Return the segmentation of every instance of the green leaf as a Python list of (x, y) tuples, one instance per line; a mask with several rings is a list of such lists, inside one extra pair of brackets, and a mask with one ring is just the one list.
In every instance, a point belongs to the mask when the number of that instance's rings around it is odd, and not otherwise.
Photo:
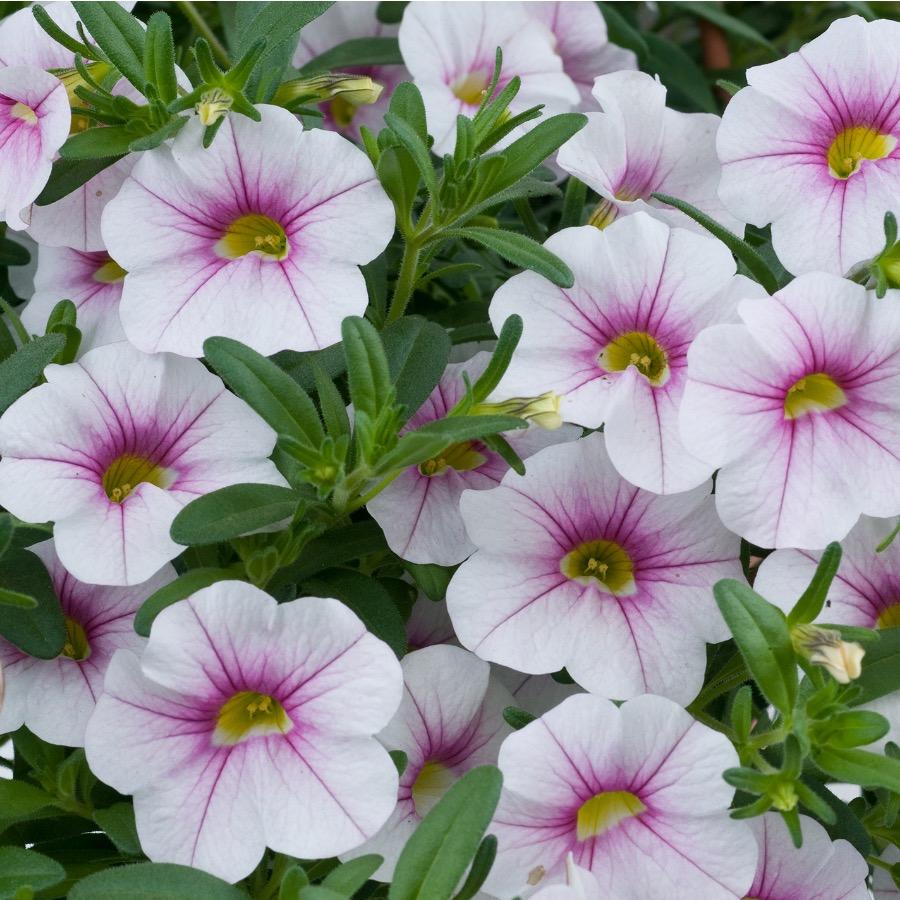
[(653, 198), (683, 212), (723, 242), (769, 293), (774, 293), (779, 287), (777, 279), (766, 263), (753, 247), (701, 211), (687, 203), (674, 197), (657, 192), (652, 194)]
[(326, 12), (332, 4), (331, 2), (268, 2), (263, 5), (245, 28), (241, 29), (238, 35), (238, 56), (242, 55), (254, 43), (261, 38), (265, 38), (269, 47), (274, 47), (291, 37), (308, 24)]
[(473, 900), (481, 889), (488, 875), (496, 857), (498, 841), (493, 835), (487, 835), (482, 841), (477, 850), (469, 872), (462, 887), (452, 900)]
[(388, 112), (385, 117), (385, 122), (410, 155), (417, 168), (429, 195), (434, 196), (437, 191), (437, 178), (432, 164), (430, 152), (422, 140), (409, 123)]
[(101, 127), (92, 127), (70, 136), (58, 151), (65, 160), (91, 160), (114, 157), (121, 157), (129, 152), (132, 144), (139, 136), (135, 131), (123, 125), (112, 125)]
[(208, 362), (238, 396), (246, 402), (279, 434), (290, 436), (303, 443), (318, 447), (324, 439), (325, 434), (314, 404), (306, 392), (288, 375), (273, 362), (240, 342), (225, 337), (213, 337), (204, 341), (204, 354)]
[(813, 748), (811, 755), (816, 766), (836, 781), (860, 785), (864, 787), (873, 788), (882, 787), (900, 794), (900, 760), (862, 750), (830, 747), (828, 748)]
[(437, 385), (444, 371), (450, 355), (451, 343), (445, 329), (419, 316), (406, 316), (387, 327), (381, 334), (390, 374), (396, 394), (396, 402), (405, 407), (407, 418), (416, 412)]
[(128, 856), (140, 856), (142, 851), (137, 833), (133, 805), (129, 802), (120, 802), (104, 809), (96, 810), (94, 814), (94, 819), (99, 827), (103, 830), (119, 851)]
[(409, 124), (422, 143), (427, 147), (428, 141), (426, 112), (422, 95), (418, 88), (413, 82), (404, 81), (395, 88), (391, 98), (389, 110), (390, 114), (401, 119)]
[(203, 567), (189, 570), (173, 581), (154, 592), (142, 604), (135, 617), (134, 626), (136, 633), (145, 637), (149, 636), (153, 622), (164, 609), (219, 581), (240, 579), (239, 570), (235, 568), (224, 568)]
[[(825, 785), (813, 779), (806, 779), (801, 783), (796, 784), (798, 788), (805, 786), (809, 791), (814, 793), (831, 808), (834, 818), (833, 825), (827, 817), (819, 816), (832, 840), (845, 839), (854, 846), (864, 856), (868, 856), (872, 851), (872, 841), (865, 827), (847, 804), (830, 791)], [(798, 790), (799, 799), (812, 813), (813, 807), (808, 804), (809, 797), (805, 792)]]
[(469, 771), (454, 785), (428, 814), (406, 844), (399, 858), (388, 896), (390, 900), (449, 900), (475, 855), (498, 802), (503, 778), (497, 768), (483, 765)]
[[(388, 591), (375, 579), (351, 569), (333, 569), (319, 574), (316, 578), (306, 582), (304, 586), (307, 592), (315, 596), (335, 597), (357, 614), (367, 629), (386, 643), (399, 658), (406, 652), (406, 636), (405, 625)], [(302, 603), (303, 597), (293, 602)]]
[(348, 40), (331, 48), (303, 65), (299, 72), (306, 74), (318, 72), (340, 71), (350, 67), (403, 64), (397, 37), (362, 37)]
[(323, 886), (337, 892), (346, 897), (352, 897), (369, 879), (384, 861), (383, 857), (377, 854), (367, 854), (353, 859), (344, 863), (331, 871), (322, 882)]
[(598, 2), (607, 25), (609, 41), (624, 48), (631, 50), (642, 60), (649, 56), (650, 50), (641, 32), (632, 26), (628, 21), (616, 8), (614, 4), (607, 2)]
[(96, 872), (78, 882), (68, 894), (69, 900), (184, 900), (188, 898), (207, 900), (248, 900), (248, 894), (239, 888), (200, 870), (180, 865), (150, 862), (111, 868)]
[(64, 336), (56, 334), (37, 337), (23, 346), (0, 364), (0, 414), (6, 411), (12, 403), (29, 390), (40, 376), (44, 369), (65, 346), (66, 340)]
[(647, 32), (644, 38), (650, 50), (650, 55), (646, 61), (646, 70), (659, 76), (662, 82), (669, 90), (670, 95), (676, 91), (695, 108), (703, 112), (718, 113), (717, 105), (706, 76), (703, 71), (685, 51), (682, 47), (656, 34)]
[(7, 513), (0, 513), (0, 559), (11, 545), (15, 530), (15, 523), (13, 517)]
[(866, 653), (862, 661), (862, 674), (852, 684), (861, 691), (853, 700), (853, 705), (866, 704), (900, 689), (900, 627), (879, 630), (880, 640), (866, 646)]
[(285, 874), (280, 885), (278, 896), (279, 900), (299, 900), (303, 888), (309, 886), (309, 880), (304, 869), (298, 865), (294, 865)]
[(342, 323), (342, 341), (347, 362), (348, 381), (350, 396), (355, 412), (364, 414), (374, 421), (383, 405), (392, 395), (392, 384), (388, 362), (379, 334), (372, 324), (360, 317), (346, 317)]
[(537, 717), (523, 709), (510, 706), (503, 709), (503, 717), (507, 724), (514, 729), (519, 730), (534, 721)]
[(460, 229), (448, 229), (441, 232), (441, 238), (457, 238), (474, 241), (495, 252), (500, 256), (513, 264), (536, 272), (558, 286), (568, 288), (574, 284), (574, 277), (568, 266), (553, 253), (537, 242), (523, 235), (505, 230), (474, 226), (467, 226)]
[(59, 158), (53, 164), (50, 177), (45, 187), (35, 201), (37, 206), (47, 206), (66, 196), (79, 188), (102, 171), (117, 162), (122, 156), (80, 160), (75, 160)]
[(399, 24), (402, 18), (404, 9), (407, 5), (406, 0), (383, 0), (377, 4), (376, 12), (376, 16), (379, 21), (386, 24)]
[(31, 255), (27, 248), (20, 244), (4, 238), (0, 242), (0, 266), (8, 267), (13, 266), (23, 266), (28, 264), (31, 259)]
[(685, 0), (673, 4), (694, 16), (704, 19), (719, 27), (724, 31), (748, 42), (757, 44), (773, 52), (777, 52), (773, 44), (754, 28), (742, 20), (729, 14), (715, 3), (701, 2), (688, 2)]
[(811, 728), (812, 737), (818, 743), (840, 748), (851, 748), (874, 743), (886, 735), (890, 729), (890, 724), (886, 718), (878, 713), (866, 710), (848, 710), (834, 713), (826, 720), (814, 724)]
[(418, 588), (432, 601), (439, 601), (444, 599), (454, 569), (452, 569), (434, 564), (417, 564), (406, 561), (405, 565), (408, 571), (413, 578)]
[(144, 58), (144, 73), (145, 81), (155, 86), (159, 97), (163, 103), (168, 104), (176, 98), (178, 89), (176, 78), (174, 44), (170, 18), (163, 12), (155, 12), (147, 19), (146, 42)]
[(22, 609), (35, 609), (38, 605), (38, 601), (32, 596), (0, 587), (0, 605), (16, 607)]
[(515, 350), (521, 338), (524, 326), (522, 318), (516, 314), (512, 314), (504, 321), (495, 347), (488, 365), (476, 381), (472, 388), (472, 395), (475, 403), (484, 402), (496, 388), (509, 367)]
[(809, 585), (787, 616), (788, 625), (804, 624), (813, 622), (819, 615), (823, 608), (832, 582), (838, 570), (842, 555), (841, 545), (837, 542), (831, 542), (824, 551)]
[(143, 94), (145, 82), (143, 61), (145, 42), (145, 32), (138, 20), (117, 3), (109, 2), (85, 2), (85, 0), (75, 0), (74, 6), (82, 22), (100, 48), (128, 81)]
[(389, 754), (397, 769), (399, 776), (402, 776), (406, 769), (408, 764), (408, 756), (404, 751), (398, 750), (390, 750)]
[(229, 486), (198, 497), (179, 512), (172, 523), (170, 533), (173, 541), (184, 545), (217, 543), (235, 538), (291, 518), (297, 510), (299, 498), (293, 490), (277, 485), (244, 483)]
[(173, 116), (169, 121), (155, 131), (132, 140), (128, 149), (133, 152), (141, 152), (153, 149), (175, 136), (189, 121), (189, 116)]
[(10, 900), (15, 897), (19, 888), (26, 886), (36, 891), (47, 889), (63, 881), (66, 875), (65, 869), (56, 861), (31, 849), (27, 850), (19, 847), (3, 846), (0, 850), (0, 900)]
[(784, 715), (791, 715), (796, 700), (798, 683), (796, 657), (792, 646), (790, 634), (784, 614), (745, 584), (726, 578), (715, 584), (714, 593), (718, 606), (753, 677), (769, 701)]
[(24, 781), (0, 779), (0, 824), (4, 828), (16, 822), (26, 820), (53, 804), (55, 799), (52, 795), (43, 790)]
[[(33, 599), (36, 604), (32, 607), (6, 605), (0, 615), (0, 634), (27, 654), (43, 659), (53, 659), (61, 653), (65, 640), (65, 627), (63, 614), (49, 574), (41, 561), (34, 553), (20, 549), (11, 549), (0, 560), (0, 583), (6, 591)], [(0, 803), (0, 818), (5, 814)]]

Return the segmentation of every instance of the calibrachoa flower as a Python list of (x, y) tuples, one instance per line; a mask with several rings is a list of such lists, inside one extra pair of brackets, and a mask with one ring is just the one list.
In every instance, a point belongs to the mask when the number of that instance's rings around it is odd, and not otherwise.
[(305, 598), (282, 604), (244, 582), (220, 582), (166, 609), (156, 618), (143, 656), (123, 651), (115, 654), (106, 676), (105, 689), (87, 729), (86, 754), (93, 773), (119, 791), (133, 796), (140, 845), (150, 859), (195, 866), (233, 882), (247, 875), (258, 863), (265, 847), (300, 858), (328, 857), (351, 850), (376, 833), (394, 807), (398, 780), (393, 760), (372, 736), (388, 722), (401, 699), (401, 667), (386, 644), (369, 634), (356, 615), (335, 599)]
[(45, 186), (50, 175), (53, 157), (69, 135), (71, 115), (65, 87), (53, 76), (35, 67), (18, 66), (0, 69), (0, 131), (2, 138), (0, 149), (0, 214), (12, 230), (23, 230), (27, 224), (22, 215)]
[(29, 657), (0, 637), (0, 660), (7, 682), (6, 698), (0, 709), (0, 733), (8, 733), (24, 725), (42, 740), (67, 746), (83, 746), (86, 725), (103, 687), (104, 674), (115, 651), (121, 648), (139, 652), (145, 642), (133, 629), (134, 615), (146, 598), (176, 577), (175, 569), (167, 565), (145, 582), (128, 588), (96, 586), (82, 583), (69, 574), (59, 561), (51, 540), (30, 548), (42, 561), (47, 568), (65, 617), (66, 639), (62, 652), (56, 659), (46, 660)]
[(595, 78), (600, 75), (616, 71), (637, 69), (637, 61), (634, 53), (608, 42), (606, 24), (598, 7), (593, 3), (568, 2), (564, 0), (537, 0), (523, 4), (525, 12), (545, 25), (551, 32), (555, 40), (554, 50), (561, 58), (565, 74), (569, 76), (578, 88), (581, 99), (579, 108), (585, 110), (594, 109), (594, 104), (591, 93)]
[(786, 58), (747, 70), (748, 87), (735, 94), (726, 109), (716, 143), (722, 167), (721, 200), (737, 215), (760, 227), (771, 222), (773, 246), (784, 265), (795, 274), (816, 270), (844, 274), (855, 264), (876, 254), (884, 243), (883, 216), (889, 210), (896, 211), (900, 182), (900, 147), (900, 83), (896, 78), (900, 22), (884, 20), (869, 22), (855, 16), (835, 21), (825, 33)]
[(527, 271), (513, 276), (495, 292), (489, 312), (495, 329), (513, 312), (524, 318), (524, 335), (498, 390), (513, 394), (533, 394), (550, 389), (562, 395), (560, 413), (565, 420), (595, 429), (604, 423), (609, 454), (618, 471), (635, 485), (661, 493), (679, 492), (696, 486), (710, 477), (714, 468), (687, 451), (678, 430), (678, 413), (687, 373), (687, 350), (694, 337), (710, 323), (733, 320), (736, 294), (755, 295), (758, 291), (750, 280), (735, 277), (735, 262), (723, 244), (710, 237), (670, 227), (641, 213), (622, 220), (602, 231), (591, 227), (568, 228), (548, 238), (545, 246), (569, 264), (576, 282), (570, 290), (557, 287), (538, 274)]
[(313, 350), (340, 341), (340, 323), (346, 315), (361, 315), (367, 306), (366, 284), (358, 267), (381, 252), (393, 233), (394, 211), (364, 153), (340, 136), (321, 129), (306, 131), (291, 113), (278, 107), (260, 106), (260, 124), (242, 116), (228, 116), (209, 150), (201, 147), (202, 124), (194, 117), (179, 133), (171, 147), (163, 146), (143, 154), (116, 197), (107, 205), (102, 218), (102, 233), (110, 255), (127, 271), (120, 311), (123, 327), (130, 341), (147, 352), (165, 350), (200, 357), (204, 339), (213, 335), (233, 336), (266, 355), (282, 349)]
[(0, 503), (16, 516), (30, 522), (54, 521), (55, 548), (64, 566), (79, 580), (100, 584), (139, 584), (184, 549), (169, 538), (169, 528), (179, 509), (198, 496), (234, 483), (285, 483), (268, 457), (277, 435), (199, 362), (166, 354), (147, 356), (123, 342), (92, 350), (74, 365), (46, 367), (46, 383), (31, 390), (12, 405), (0, 419)]
[[(397, 26), (381, 23), (376, 16), (377, 2), (362, 0), (351, 4), (335, 4), (321, 16), (303, 28), (292, 64), (299, 68), (331, 49), (349, 40), (372, 37), (391, 37), (397, 35)], [(383, 89), (380, 99), (375, 103), (357, 105), (341, 94), (321, 109), (325, 114), (326, 126), (356, 138), (361, 125), (376, 133), (384, 127), (383, 117), (388, 108), (391, 95), (398, 84), (409, 79), (409, 74), (402, 65), (362, 66), (341, 67), (342, 72), (369, 77)]]
[(574, 856), (571, 852), (566, 855), (565, 868), (565, 883), (550, 885), (533, 894), (534, 900), (614, 900), (608, 894), (605, 898), (595, 876), (589, 871), (578, 866), (574, 862)]
[[(368, 504), (368, 510), (384, 532), (389, 547), (402, 558), (414, 563), (430, 563), (448, 566), (458, 564), (474, 550), (459, 511), (459, 499), (465, 489), (484, 490), (495, 487), (509, 468), (502, 457), (479, 442), (464, 442), (450, 447), (442, 456), (406, 470)], [(490, 359), (490, 353), (480, 352), (467, 362), (449, 365), (436, 388), (407, 424), (406, 429), (414, 429), (444, 417), (463, 397), (466, 389), (462, 374), (466, 372), (473, 383), (485, 369)], [(546, 446), (574, 438), (573, 429), (564, 426), (550, 431), (532, 424), (527, 430), (508, 433), (507, 438), (520, 457), (525, 458)]]
[(120, 323), (118, 311), (125, 271), (104, 251), (85, 252), (65, 247), (43, 246), (39, 251), (33, 296), (21, 315), (22, 323), (33, 333), (42, 334), (52, 310), (61, 298), (67, 298), (75, 304), (77, 311), (77, 326), (83, 334), (79, 352), (83, 353), (98, 346), (124, 340), (125, 336)]
[[(399, 32), (400, 48), (405, 64), (422, 94), (436, 153), (453, 152), (457, 115), (474, 115), (492, 78), (497, 47), (502, 48), (503, 62), (498, 91), (503, 89), (515, 75), (521, 79), (521, 88), (510, 108), (513, 116), (536, 104), (544, 104), (544, 115), (568, 111), (579, 102), (578, 88), (564, 72), (561, 59), (554, 51), (552, 34), (543, 24), (530, 16), (523, 4), (478, 2), (456, 3), (432, 3), (414, 0), (405, 9)], [(507, 139), (507, 143), (522, 132), (519, 128)]]
[(618, 476), (607, 457), (603, 435), (596, 432), (580, 440), (544, 450), (530, 459), (525, 476), (508, 473), (499, 487), (489, 492), (466, 492), (461, 501), (461, 514), (477, 552), (454, 573), (447, 594), (448, 608), (461, 643), (484, 658), (526, 673), (550, 673), (565, 668), (576, 682), (588, 690), (617, 700), (652, 691), (687, 704), (701, 687), (705, 666), (705, 642), (723, 641), (729, 634), (712, 598), (712, 585), (721, 578), (740, 577), (738, 540), (718, 523), (707, 484), (682, 495), (660, 496), (633, 487)]
[(800, 816), (803, 838), (802, 848), (795, 848), (782, 818), (778, 814), (771, 813), (748, 820), (759, 848), (756, 876), (747, 894), (753, 900), (866, 900), (870, 897), (867, 886), (868, 866), (865, 860), (851, 844), (844, 840), (832, 841), (822, 826), (816, 821), (806, 816)]
[(484, 889), (501, 897), (524, 891), (528, 884), (563, 881), (567, 855), (596, 878), (603, 893), (597, 896), (625, 900), (669, 900), (673, 897), (694, 897), (706, 900), (731, 900), (745, 896), (754, 874), (757, 851), (745, 824), (730, 819), (727, 811), (734, 791), (721, 779), (721, 772), (738, 761), (729, 739), (701, 725), (673, 701), (647, 694), (619, 706), (598, 697), (584, 694), (571, 697), (545, 715), (509, 736), (501, 746), (498, 765), (504, 776), (504, 790), (490, 831), (498, 837), (498, 856)]
[(701, 332), (688, 352), (688, 380), (681, 406), (681, 436), (690, 451), (720, 469), (716, 484), (716, 506), (724, 524), (758, 546), (818, 548), (844, 536), (862, 513), (884, 517), (900, 512), (900, 315), (900, 305), (892, 300), (877, 301), (858, 285), (821, 272), (799, 277), (772, 297), (742, 302), (738, 309), (744, 324), (715, 325)]
[(446, 608), (446, 603), (442, 601), (432, 601), (423, 594), (420, 594), (413, 605), (411, 612), (406, 624), (407, 644), (411, 651), (435, 645), (451, 643), (455, 643), (455, 633)]
[(376, 852), (386, 860), (375, 875), (380, 880), (390, 880), (397, 860), (404, 845), (423, 818), (457, 779), (470, 769), (480, 765), (495, 765), (500, 744), (511, 730), (503, 718), (503, 708), (515, 705), (512, 695), (490, 675), (489, 665), (466, 651), (453, 646), (432, 646), (409, 654), (403, 658), (404, 695), (396, 715), (377, 738), (389, 750), (398, 750), (407, 754), (407, 765), (400, 778), (397, 805), (384, 827), (373, 839), (355, 851), (353, 856)]
[(590, 223), (602, 228), (620, 216), (644, 211), (671, 224), (699, 231), (704, 230), (686, 215), (651, 198), (653, 192), (664, 193), (691, 203), (728, 228), (742, 232), (742, 224), (725, 209), (717, 194), (720, 171), (715, 145), (715, 136), (719, 123), (718, 116), (704, 113), (681, 113), (665, 108), (666, 88), (647, 73), (622, 71), (603, 75), (594, 82), (592, 93), (603, 112), (588, 112), (588, 124), (560, 148), (556, 159), (562, 168), (585, 183), (600, 195), (601, 201), (591, 217)]

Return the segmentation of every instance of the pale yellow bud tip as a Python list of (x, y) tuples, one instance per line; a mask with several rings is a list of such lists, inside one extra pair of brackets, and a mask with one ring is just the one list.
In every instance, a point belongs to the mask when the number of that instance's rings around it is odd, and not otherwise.
[(472, 409), (472, 414), (484, 414), (507, 415), (519, 417), (547, 430), (553, 430), (560, 427), (564, 423), (560, 414), (561, 396), (549, 391), (537, 397), (518, 397), (500, 402), (489, 402), (478, 404)]
[(226, 115), (230, 111), (233, 101), (231, 97), (224, 91), (218, 88), (214, 88), (202, 95), (200, 101), (196, 106), (196, 111), (202, 124), (206, 127), (214, 124)]
[(846, 684), (860, 676), (862, 669), (861, 663), (866, 651), (858, 642), (844, 641), (838, 631), (823, 628), (813, 625), (799, 625), (792, 630), (792, 638), (796, 650), (810, 660), (813, 664), (823, 666), (838, 683)]

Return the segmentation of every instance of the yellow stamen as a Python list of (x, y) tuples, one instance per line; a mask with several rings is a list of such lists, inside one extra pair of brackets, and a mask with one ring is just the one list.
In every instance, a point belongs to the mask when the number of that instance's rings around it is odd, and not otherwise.
[(880, 614), (877, 619), (877, 628), (882, 629), (900, 627), (900, 603), (895, 603), (885, 608)]
[(235, 259), (251, 253), (256, 253), (263, 258), (275, 261), (285, 259), (289, 251), (288, 241), (284, 230), (279, 223), (267, 216), (260, 214), (248, 214), (233, 221), (216, 245), (215, 249), (220, 256), (231, 259)]
[(65, 630), (66, 636), (62, 651), (62, 655), (74, 661), (81, 661), (86, 659), (90, 656), (91, 650), (85, 630), (82, 625), (67, 615), (65, 621)]
[(38, 122), (38, 118), (34, 110), (29, 106), (21, 102), (17, 102), (10, 108), (10, 114), (14, 117), (19, 119), (30, 125), (36, 125)]
[(623, 371), (630, 366), (635, 366), (652, 386), (661, 386), (669, 379), (668, 357), (666, 352), (648, 332), (632, 331), (622, 334), (609, 343), (598, 356), (598, 364), (609, 372)]
[(96, 269), (92, 276), (93, 280), (100, 283), (109, 284), (117, 283), (123, 280), (127, 273), (114, 259), (108, 258), (106, 262)]
[(636, 795), (627, 791), (613, 791), (599, 793), (584, 803), (578, 811), (576, 825), (577, 837), (580, 842), (596, 837), (613, 828), (626, 819), (638, 816), (646, 810), (646, 806)]
[(421, 474), (429, 477), (442, 475), (451, 469), (457, 471), (468, 471), (478, 468), (486, 462), (486, 456), (475, 448), (473, 443), (468, 441), (455, 444), (448, 448), (438, 457), (430, 459), (418, 466)]
[(863, 160), (875, 160), (882, 159), (890, 155), (896, 147), (897, 141), (893, 135), (881, 133), (869, 126), (852, 126), (841, 131), (834, 139), (828, 150), (827, 160), (830, 173), (835, 179), (845, 180), (860, 170)]
[(416, 812), (420, 817), (424, 817), (437, 803), (456, 780), (455, 774), (446, 766), (439, 762), (429, 761), (423, 765), (412, 786), (412, 796)]
[(171, 482), (171, 473), (151, 460), (144, 457), (131, 454), (124, 454), (114, 459), (102, 476), (102, 484), (109, 499), (116, 503), (122, 503), (140, 483), (150, 483), (162, 488), (168, 487)]
[(489, 83), (488, 75), (484, 72), (471, 72), (455, 81), (451, 87), (455, 96), (467, 104), (477, 107), (481, 102)]
[(801, 378), (788, 389), (784, 402), (784, 419), (795, 419), (810, 413), (819, 413), (839, 408), (847, 402), (846, 394), (831, 377), (824, 373), (814, 373)]
[(278, 700), (269, 695), (251, 691), (241, 691), (232, 696), (221, 708), (218, 714), (212, 742), (219, 746), (233, 745), (255, 736), (264, 736), (277, 733), (285, 734), (292, 730), (293, 723)]
[(617, 596), (628, 596), (636, 591), (633, 563), (628, 553), (618, 544), (612, 541), (598, 539), (581, 544), (565, 556), (561, 562), (560, 567), (562, 574), (572, 580), (585, 585), (593, 585), (602, 591)]
[(603, 198), (594, 209), (588, 220), (588, 224), (602, 230), (612, 223), (618, 216), (618, 208), (615, 203), (610, 200)]

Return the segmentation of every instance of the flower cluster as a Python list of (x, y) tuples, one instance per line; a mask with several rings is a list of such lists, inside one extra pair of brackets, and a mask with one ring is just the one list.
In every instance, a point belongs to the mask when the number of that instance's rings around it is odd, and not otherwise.
[[(13, 752), (0, 789), (0, 892), (12, 896), (136, 896), (154, 889), (181, 897), (633, 900), (881, 900), (900, 886), (900, 671), (900, 145), (900, 22), (854, 15), (777, 29), (703, 3), (652, 12), (583, 1), (191, 5), (134, 16), (130, 4), (60, 1), (18, 10), (0, 21), (0, 260), (0, 600), (0, 744)], [(749, 39), (747, 86), (708, 80)], [(705, 70), (668, 37), (670, 22), (700, 36)]]

